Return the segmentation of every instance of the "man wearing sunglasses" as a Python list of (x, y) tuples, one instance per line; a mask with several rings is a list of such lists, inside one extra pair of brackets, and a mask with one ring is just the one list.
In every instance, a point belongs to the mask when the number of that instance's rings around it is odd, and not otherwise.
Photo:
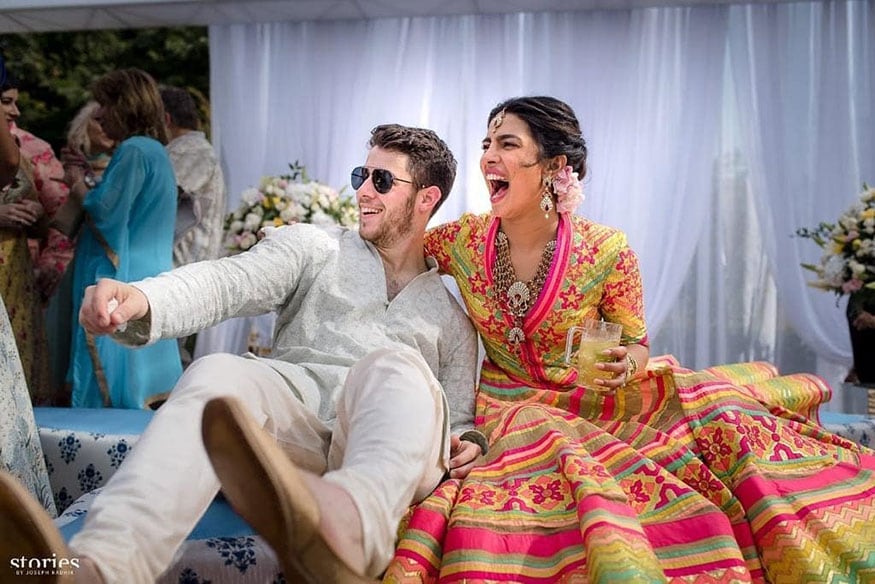
[[(485, 437), (473, 429), (476, 335), (463, 311), (443, 285), (432, 259), (423, 257), (423, 236), (428, 220), (450, 192), (457, 164), (445, 143), (429, 130), (386, 124), (373, 129), (366, 163), (351, 172), (361, 216), (359, 231), (301, 224), (273, 230), (251, 250), (229, 258), (192, 264), (131, 285), (105, 279), (87, 290), (79, 320), (87, 330), (133, 345), (192, 333), (230, 317), (278, 311), (272, 358), (211, 354), (191, 364), (124, 464), (93, 503), (83, 530), (70, 541), (71, 553), (83, 559), (80, 580), (95, 581), (95, 568), (106, 582), (151, 582), (170, 564), (173, 555), (221, 486), (231, 503), (275, 549), (287, 581), (358, 582), (379, 576), (392, 558), (397, 525), (410, 504), (425, 497), (445, 476), (464, 477), (487, 447)], [(164, 502), (173, 500), (172, 512), (162, 512)]]

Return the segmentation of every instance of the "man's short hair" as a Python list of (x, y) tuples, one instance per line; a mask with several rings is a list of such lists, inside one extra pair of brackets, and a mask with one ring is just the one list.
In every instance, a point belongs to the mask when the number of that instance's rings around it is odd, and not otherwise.
[(170, 86), (163, 86), (160, 91), (161, 97), (165, 110), (169, 115), (173, 123), (179, 127), (191, 130), (198, 130), (200, 126), (200, 122), (196, 105), (194, 99), (188, 91), (182, 88)]
[(379, 147), (386, 150), (406, 154), (409, 158), (409, 171), (413, 181), (418, 188), (436, 186), (440, 189), (441, 197), (432, 210), (432, 216), (444, 202), (452, 188), (455, 178), (457, 162), (446, 144), (436, 133), (429, 129), (408, 127), (396, 124), (377, 125), (372, 131), (368, 147)]

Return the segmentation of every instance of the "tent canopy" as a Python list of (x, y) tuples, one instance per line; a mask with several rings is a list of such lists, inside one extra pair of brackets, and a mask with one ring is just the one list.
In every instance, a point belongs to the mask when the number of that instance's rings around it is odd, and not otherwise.
[[(0, 33), (12, 33), (201, 25), (282, 21), (302, 21), (332, 19), (363, 19), (406, 16), (436, 16), (466, 14), (623, 9), (659, 6), (731, 3), (732, 0), (400, 0), (99, 0), (1, 0), (0, 5)], [(743, 3), (767, 3), (793, 0), (748, 0)]]

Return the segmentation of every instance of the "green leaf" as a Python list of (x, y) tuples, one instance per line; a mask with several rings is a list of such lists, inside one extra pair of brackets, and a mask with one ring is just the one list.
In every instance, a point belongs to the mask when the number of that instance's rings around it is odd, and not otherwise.
[(832, 286), (821, 280), (809, 282), (808, 281), (807, 285), (820, 290), (829, 291), (840, 293), (840, 291), (838, 291)]

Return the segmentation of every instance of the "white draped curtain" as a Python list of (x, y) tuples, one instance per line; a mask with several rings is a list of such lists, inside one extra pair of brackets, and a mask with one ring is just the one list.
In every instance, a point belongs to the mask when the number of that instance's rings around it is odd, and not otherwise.
[[(848, 360), (847, 327), (832, 298), (807, 289), (798, 262), (813, 259), (809, 241), (788, 238), (796, 227), (834, 218), (848, 204), (867, 173), (875, 183), (872, 144), (873, 18), (865, 2), (814, 2), (761, 7), (719, 5), (604, 11), (229, 25), (210, 27), (213, 128), (229, 184), (232, 207), (242, 191), (265, 174), (281, 174), (293, 160), (306, 165), (310, 175), (337, 187), (348, 186), (350, 169), (364, 160), (369, 130), (378, 123), (395, 122), (432, 128), (446, 140), (460, 162), (456, 185), (434, 223), (489, 209), (478, 162), (488, 111), (501, 100), (518, 95), (550, 94), (568, 102), (578, 114), (591, 153), (580, 213), (623, 229), (641, 258), (647, 314), (655, 352), (672, 352), (691, 368), (732, 360), (770, 358), (782, 366), (778, 344), (795, 329), (805, 340), (804, 346), (829, 359)], [(812, 58), (819, 62), (810, 79), (797, 77)]]
[(835, 296), (805, 286), (812, 275), (798, 268), (801, 262), (817, 263), (821, 250), (809, 240), (788, 237), (800, 226), (815, 226), (821, 221), (833, 221), (856, 200), (864, 181), (875, 182), (875, 18), (872, 2), (811, 2), (776, 7), (754, 6), (739, 7), (731, 12), (731, 60), (741, 123), (742, 141), (749, 162), (751, 186), (755, 192), (765, 254), (776, 283), (779, 302), (788, 320), (817, 356), (827, 361), (850, 362), (850, 343), (844, 311), (844, 299), (837, 309)]

